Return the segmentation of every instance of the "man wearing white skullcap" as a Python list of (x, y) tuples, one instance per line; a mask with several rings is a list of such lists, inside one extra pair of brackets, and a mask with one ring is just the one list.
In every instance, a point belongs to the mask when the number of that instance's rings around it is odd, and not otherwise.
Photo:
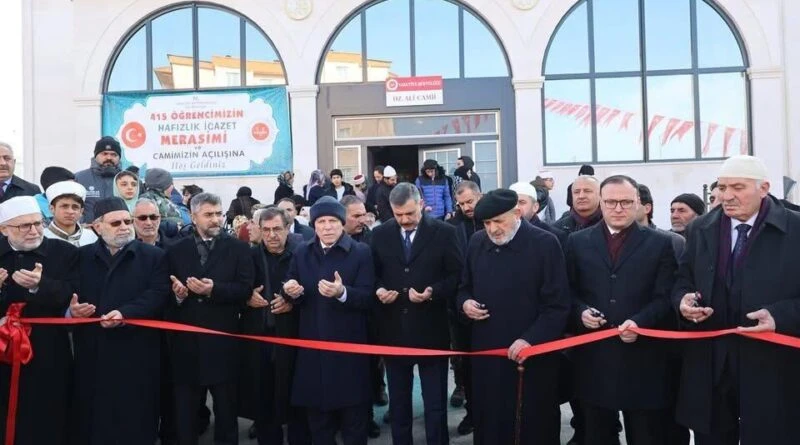
[[(762, 159), (751, 156), (736, 156), (724, 161), (718, 175), (719, 199), (722, 205), (697, 219), (687, 228), (687, 243), (672, 296), (674, 307), (679, 311), (684, 328), (701, 331), (734, 328), (745, 334), (772, 332), (799, 337), (800, 333), (800, 276), (797, 272), (800, 256), (800, 214), (787, 210), (769, 193), (768, 170)], [(800, 355), (795, 350), (736, 336), (686, 342), (681, 384), (677, 404), (677, 421), (694, 430), (695, 444), (758, 444), (787, 445), (796, 443), (795, 424), (800, 415), (800, 380)]]
[(98, 239), (93, 231), (83, 228), (79, 223), (84, 210), (84, 201), (86, 194), (85, 187), (77, 182), (68, 180), (54, 183), (47, 188), (45, 193), (53, 219), (44, 231), (44, 237), (58, 239), (71, 243), (77, 247), (94, 243)]
[(547, 190), (544, 186), (534, 186), (527, 182), (518, 182), (511, 185), (509, 189), (515, 191), (518, 196), (518, 207), (522, 213), (522, 219), (528, 222), (538, 228), (553, 234), (558, 238), (562, 246), (566, 242), (567, 234), (559, 229), (549, 225), (540, 219), (538, 215), (549, 200), (549, 194)]
[(378, 217), (381, 222), (385, 222), (393, 218), (393, 214), (389, 200), (389, 196), (392, 190), (397, 183), (397, 171), (391, 166), (385, 166), (383, 173), (383, 181), (376, 191), (375, 198), (378, 215)]
[[(4, 236), (0, 241), (0, 314), (5, 315), (13, 303), (25, 303), (21, 317), (63, 317), (77, 286), (79, 270), (77, 248), (67, 243), (43, 238), (42, 213), (36, 199), (32, 196), (12, 197), (0, 205), (0, 231)], [(35, 358), (22, 367), (19, 390), (25, 400), (18, 405), (16, 416), (16, 444), (66, 444), (71, 366), (72, 358), (67, 330), (56, 326), (34, 326), (29, 334)], [(0, 366), (0, 400), (8, 397), (11, 367), (3, 362)], [(7, 404), (0, 404), (0, 416), (6, 417)], [(0, 427), (0, 436), (5, 436), (5, 422)]]

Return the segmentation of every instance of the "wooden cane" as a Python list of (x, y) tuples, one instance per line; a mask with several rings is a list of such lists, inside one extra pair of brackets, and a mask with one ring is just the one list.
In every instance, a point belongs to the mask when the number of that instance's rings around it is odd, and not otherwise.
[(517, 366), (518, 376), (517, 398), (516, 411), (515, 438), (514, 445), (520, 445), (521, 441), (522, 412), (523, 400), (523, 389), (524, 371), (524, 367), (521, 363)]

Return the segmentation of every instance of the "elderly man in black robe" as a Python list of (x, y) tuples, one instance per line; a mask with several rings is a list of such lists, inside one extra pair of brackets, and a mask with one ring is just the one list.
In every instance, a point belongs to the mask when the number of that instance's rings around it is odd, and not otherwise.
[(475, 208), (475, 219), (483, 221), (485, 229), (471, 236), (457, 304), (471, 321), (472, 340), (471, 349), (475, 351), (507, 347), (509, 362), (495, 357), (472, 357), (474, 440), (476, 445), (514, 444), (514, 434), (517, 385), (517, 361), (524, 364), (524, 401), (521, 422), (521, 444), (559, 445), (560, 412), (558, 405), (556, 381), (558, 377), (559, 358), (557, 354), (536, 356), (523, 361), (520, 354), (525, 347), (558, 339), (563, 335), (570, 308), (569, 291), (564, 257), (556, 237), (521, 220), (517, 192), (500, 188), (484, 195)]
[[(68, 242), (43, 237), (42, 215), (34, 197), (25, 196), (11, 198), (0, 205), (0, 231), (4, 236), (0, 242), (0, 317), (5, 315), (11, 303), (24, 303), (22, 317), (60, 317), (64, 315), (77, 284), (77, 268), (78, 250)], [(16, 438), (14, 443), (18, 445), (64, 444), (68, 421), (70, 377), (72, 360), (67, 332), (62, 326), (32, 326), (30, 337), (33, 353), (33, 359), (21, 368), (20, 387), (16, 418)], [(0, 430), (0, 437), (5, 437), (8, 394), (12, 366), (0, 364)]]

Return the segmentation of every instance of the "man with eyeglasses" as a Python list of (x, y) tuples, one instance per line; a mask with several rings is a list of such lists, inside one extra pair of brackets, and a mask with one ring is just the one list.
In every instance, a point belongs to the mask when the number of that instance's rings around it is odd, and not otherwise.
[[(44, 238), (40, 209), (35, 197), (13, 197), (0, 205), (0, 231), (4, 235), (0, 240), (0, 317), (4, 317), (12, 303), (25, 303), (21, 317), (63, 317), (78, 283), (78, 250), (68, 243)], [(34, 326), (29, 334), (35, 359), (21, 368), (20, 389), (21, 396), (16, 415), (16, 445), (52, 444), (65, 445), (68, 425), (69, 394), (72, 359), (67, 331), (57, 326)], [(12, 366), (0, 363), (0, 400), (7, 400)], [(0, 416), (7, 417), (7, 403), (0, 403)], [(6, 437), (5, 424), (0, 425), (0, 437)], [(6, 318), (0, 318), (0, 326), (5, 323)]]
[[(248, 244), (223, 232), (224, 216), (219, 196), (208, 193), (199, 193), (190, 202), (194, 232), (192, 236), (183, 238), (167, 248), (172, 294), (167, 307), (167, 317), (172, 321), (228, 332), (238, 332), (240, 311), (250, 297), (253, 289), (254, 268)], [(177, 333), (172, 338), (170, 355), (175, 394), (177, 435), (179, 444), (197, 444), (197, 407), (204, 403), (207, 390), (211, 392), (215, 419), (215, 443), (234, 444), (238, 443), (237, 410), (237, 381), (239, 369), (239, 345), (236, 340), (224, 337), (185, 333)]]
[(677, 266), (670, 236), (636, 224), (640, 202), (637, 183), (628, 176), (616, 175), (605, 179), (599, 187), (603, 220), (592, 228), (571, 234), (566, 247), (567, 270), (572, 296), (572, 325), (577, 326), (576, 335), (606, 328), (618, 330), (618, 338), (583, 346), (573, 351), (576, 396), (583, 412), (584, 433), (579, 442), (585, 445), (606, 445), (618, 441), (617, 423), (620, 410), (623, 414), (627, 441), (633, 444), (668, 445), (666, 431), (672, 412), (670, 408), (673, 398), (667, 372), (667, 345), (664, 341), (638, 336), (631, 328), (671, 329), (674, 316), (670, 308), (670, 294)]
[(96, 218), (92, 226), (100, 237), (96, 243), (79, 248), (80, 290), (71, 300), (68, 316), (73, 318), (100, 317), (101, 323), (76, 326), (73, 330), (75, 353), (75, 390), (72, 408), (74, 420), (70, 427), (72, 443), (117, 443), (136, 444), (153, 443), (157, 437), (160, 369), (160, 333), (156, 330), (126, 326), (125, 319), (160, 319), (169, 292), (167, 264), (162, 250), (134, 240), (133, 220), (125, 202), (117, 196), (98, 200), (94, 207)]
[[(240, 378), (240, 406), (239, 416), (255, 419), (255, 437), (260, 445), (281, 445), (285, 442), (282, 425), (288, 424), (288, 443), (295, 445), (310, 445), (311, 441), (305, 410), (290, 405), (292, 379), (297, 352), (295, 348), (259, 343), (248, 343), (243, 349), (242, 372)], [(294, 310), (293, 304), (281, 295), (281, 287), (286, 278), (295, 249), (303, 242), (301, 235), (289, 232), (289, 218), (284, 210), (272, 206), (256, 212), (255, 229), (261, 233), (261, 241), (250, 249), (255, 266), (255, 286), (241, 317), (242, 333), (296, 338), (298, 334), (298, 311)]]
[(50, 204), (49, 209), (54, 218), (44, 231), (44, 236), (48, 238), (59, 239), (70, 243), (77, 247), (91, 244), (97, 241), (97, 235), (91, 230), (85, 229), (79, 224), (84, 208), (84, 200), (87, 190), (81, 185), (74, 181), (61, 181), (51, 185), (45, 190), (45, 195)]

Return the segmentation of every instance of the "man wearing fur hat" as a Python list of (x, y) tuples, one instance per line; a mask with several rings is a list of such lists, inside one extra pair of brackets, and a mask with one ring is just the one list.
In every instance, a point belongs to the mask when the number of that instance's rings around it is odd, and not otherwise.
[(121, 147), (118, 141), (110, 136), (104, 136), (95, 143), (94, 156), (91, 160), (90, 168), (75, 173), (75, 180), (86, 188), (85, 208), (82, 222), (92, 223), (95, 219), (94, 206), (96, 201), (100, 199), (113, 196), (113, 179), (120, 171)]
[[(4, 316), (12, 303), (25, 303), (21, 317), (63, 317), (78, 284), (78, 250), (70, 244), (43, 238), (42, 216), (35, 198), (26, 196), (11, 198), (0, 205), (0, 231), (4, 235), (0, 240), (0, 316)], [(65, 444), (68, 427), (69, 394), (72, 359), (67, 331), (58, 326), (35, 326), (31, 328), (30, 339), (34, 353), (32, 361), (22, 367), (19, 391), (21, 395), (16, 414), (16, 445)], [(11, 369), (8, 364), (0, 364), (0, 400), (7, 401)], [(6, 419), (7, 403), (0, 403), (0, 418)], [(6, 422), (0, 424), (0, 437), (5, 437)], [(0, 326), (6, 321), (2, 317)]]
[[(683, 328), (688, 330), (705, 331), (738, 327), (742, 333), (775, 332), (796, 337), (800, 337), (800, 275), (796, 272), (800, 259), (800, 215), (782, 207), (778, 200), (770, 195), (769, 174), (763, 160), (752, 156), (740, 155), (729, 158), (723, 164), (718, 175), (721, 206), (696, 219), (687, 229), (687, 243), (672, 294), (674, 308), (679, 312)], [(676, 414), (678, 422), (694, 430), (695, 444), (788, 445), (797, 443), (796, 422), (800, 415), (800, 381), (800, 352), (795, 349), (736, 336), (685, 342), (683, 369)]]
[[(292, 259), (283, 292), (299, 312), (299, 337), (304, 339), (358, 343), (368, 343), (367, 317), (373, 309), (374, 269), (369, 246), (355, 241), (344, 232), (346, 209), (332, 197), (322, 197), (310, 208), (310, 222), (315, 230), (315, 237), (298, 247)], [(335, 435), (340, 431), (344, 445), (366, 445), (369, 407), (372, 398), (370, 380), (370, 358), (365, 355), (336, 353), (301, 348), (298, 352), (292, 392), (292, 404), (306, 408), (313, 443), (320, 445), (336, 444)]]
[(670, 210), (671, 231), (679, 234), (683, 236), (688, 225), (696, 218), (701, 215), (705, 214), (706, 206), (701, 197), (691, 193), (685, 193), (675, 197), (671, 203)]
[[(556, 382), (558, 377), (559, 355), (554, 353), (523, 360), (519, 355), (525, 347), (562, 338), (570, 309), (570, 300), (564, 256), (555, 236), (535, 228), (521, 219), (517, 192), (505, 189), (498, 189), (485, 194), (475, 207), (475, 218), (484, 222), (485, 230), (475, 234), (470, 241), (458, 296), (458, 307), (471, 321), (471, 350), (508, 348), (508, 359), (525, 365), (521, 444), (559, 445), (560, 421)], [(514, 444), (517, 373), (514, 364), (487, 357), (471, 357), (472, 364), (474, 441), (479, 444)]]
[(86, 194), (86, 189), (80, 184), (74, 181), (69, 180), (55, 183), (47, 188), (45, 194), (50, 204), (50, 212), (53, 216), (52, 220), (44, 231), (44, 236), (48, 238), (61, 239), (78, 247), (94, 243), (98, 238), (92, 230), (85, 229), (79, 224), (84, 208), (84, 201)]

